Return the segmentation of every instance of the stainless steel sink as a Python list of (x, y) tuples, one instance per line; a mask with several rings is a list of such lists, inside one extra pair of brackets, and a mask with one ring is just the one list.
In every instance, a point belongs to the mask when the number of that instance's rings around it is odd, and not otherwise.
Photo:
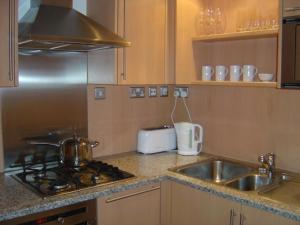
[[(280, 173), (270, 174), (259, 173), (259, 171), (256, 167), (250, 166), (247, 163), (237, 162), (225, 159), (220, 159), (210, 158), (210, 159), (191, 164), (178, 167), (169, 170), (171, 171), (202, 180), (222, 185), (241, 191), (255, 191), (259, 194), (267, 196), (274, 196), (279, 199), (282, 198), (283, 195), (280, 188), (283, 184), (288, 183), (295, 180), (289, 175), (284, 173)], [(285, 185), (285, 187), (289, 188), (289, 185)], [(300, 198), (296, 201), (300, 203)], [(300, 183), (300, 177), (299, 179), (299, 185)], [(298, 196), (300, 197), (300, 191)]]
[(244, 176), (229, 182), (225, 184), (226, 186), (242, 191), (256, 191), (261, 188), (269, 185), (272, 184), (272, 178), (269, 177), (265, 175), (256, 174), (252, 174), (250, 175)]
[(177, 168), (170, 170), (172, 171), (192, 177), (216, 183), (222, 183), (243, 175), (248, 174), (253, 170), (253, 168), (234, 162), (226, 160), (220, 159), (211, 159)]

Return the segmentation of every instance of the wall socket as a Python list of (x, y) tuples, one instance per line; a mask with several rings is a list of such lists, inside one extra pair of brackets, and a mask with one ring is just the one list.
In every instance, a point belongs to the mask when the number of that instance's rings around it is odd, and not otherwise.
[(95, 87), (94, 90), (94, 97), (96, 100), (100, 100), (105, 99), (106, 94), (105, 93), (105, 87)]
[(144, 98), (145, 96), (145, 87), (130, 87), (130, 98)]
[(189, 95), (189, 88), (187, 87), (175, 87), (174, 92), (174, 96), (177, 97), (188, 97)]

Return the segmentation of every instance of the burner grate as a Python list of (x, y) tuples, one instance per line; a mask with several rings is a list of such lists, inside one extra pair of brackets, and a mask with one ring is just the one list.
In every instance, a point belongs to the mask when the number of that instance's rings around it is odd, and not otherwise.
[(130, 178), (135, 176), (131, 174), (121, 170), (117, 167), (98, 161), (90, 161), (87, 165), (80, 167), (75, 168), (66, 166), (60, 166), (49, 168), (45, 166), (38, 168), (34, 166), (29, 166), (23, 169), (23, 172), (15, 175), (17, 178), (44, 196), (51, 196), (76, 190), (111, 183), (116, 181)]

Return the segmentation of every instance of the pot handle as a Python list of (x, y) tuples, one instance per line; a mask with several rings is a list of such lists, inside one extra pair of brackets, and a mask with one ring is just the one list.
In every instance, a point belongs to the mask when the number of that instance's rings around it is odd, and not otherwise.
[(92, 149), (98, 146), (99, 144), (99, 142), (97, 141), (90, 141), (90, 146)]
[(58, 148), (62, 145), (59, 144), (47, 142), (37, 141), (27, 141), (27, 144), (32, 145), (46, 145), (56, 147)]

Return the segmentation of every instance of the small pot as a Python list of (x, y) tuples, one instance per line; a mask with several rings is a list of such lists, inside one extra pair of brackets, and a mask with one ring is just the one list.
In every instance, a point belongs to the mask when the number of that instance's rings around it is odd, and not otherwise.
[(86, 165), (87, 163), (88, 162), (92, 160), (92, 149), (99, 145), (99, 142), (95, 141), (91, 141), (87, 139), (83, 138), (79, 138), (73, 137), (74, 138), (69, 138), (64, 140), (62, 143), (61, 147), (61, 151), (60, 162), (63, 164), (74, 167), (78, 167)]

